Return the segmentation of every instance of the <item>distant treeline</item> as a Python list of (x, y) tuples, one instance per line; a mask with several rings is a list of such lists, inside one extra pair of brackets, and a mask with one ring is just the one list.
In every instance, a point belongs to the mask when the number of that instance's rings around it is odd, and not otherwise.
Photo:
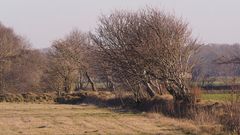
[(214, 77), (239, 76), (240, 74), (240, 66), (237, 64), (224, 64), (220, 62), (219, 61), (232, 58), (233, 57), (238, 57), (240, 50), (240, 44), (236, 44), (210, 44), (204, 45), (200, 48), (198, 54), (197, 52), (196, 56), (199, 60), (194, 69), (192, 73), (193, 79), (194, 80), (206, 80), (207, 78)]
[(204, 86), (200, 86), (205, 90), (229, 90), (227, 91), (234, 90), (238, 90), (240, 87), (240, 85), (206, 85)]

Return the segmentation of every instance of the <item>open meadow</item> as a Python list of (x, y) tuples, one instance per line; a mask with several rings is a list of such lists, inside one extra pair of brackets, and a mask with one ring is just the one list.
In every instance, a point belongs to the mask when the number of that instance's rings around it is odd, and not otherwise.
[(168, 118), (158, 114), (146, 113), (138, 113), (126, 112), (118, 110), (99, 108), (95, 106), (82, 104), (83, 105), (68, 105), (46, 104), (15, 103), (0, 103), (0, 135), (15, 135), (19, 134), (26, 135), (69, 135), (92, 134), (148, 134), (171, 135), (204, 134), (200, 127), (196, 126), (191, 121)]

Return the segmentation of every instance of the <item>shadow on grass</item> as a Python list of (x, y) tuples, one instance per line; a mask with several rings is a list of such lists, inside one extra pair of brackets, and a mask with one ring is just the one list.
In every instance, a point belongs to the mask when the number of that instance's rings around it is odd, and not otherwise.
[(104, 92), (97, 93), (79, 92), (81, 93), (76, 93), (72, 94), (64, 95), (60, 97), (56, 98), (56, 102), (60, 104), (89, 104), (97, 106), (102, 108), (106, 108), (110, 107), (111, 108), (115, 111), (119, 113), (133, 113), (152, 112), (160, 112), (166, 115), (173, 115), (173, 104), (171, 99), (167, 99), (162, 97), (156, 97), (152, 99), (144, 99), (143, 98), (141, 102), (135, 102), (133, 98), (129, 96), (126, 96), (122, 98), (117, 97), (113, 96), (111, 98), (104, 96)]

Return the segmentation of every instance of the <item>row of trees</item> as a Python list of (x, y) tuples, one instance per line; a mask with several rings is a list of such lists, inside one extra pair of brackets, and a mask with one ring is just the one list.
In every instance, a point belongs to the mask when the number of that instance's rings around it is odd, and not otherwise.
[(117, 11), (109, 15), (100, 17), (98, 26), (94, 32), (88, 33), (83, 33), (77, 30), (72, 31), (69, 35), (61, 39), (54, 41), (48, 52), (42, 52), (37, 50), (29, 49), (26, 43), (10, 29), (1, 25), (0, 30), (0, 43), (1, 50), (0, 54), (1, 70), (1, 88), (2, 92), (5, 88), (18, 90), (25, 89), (35, 89), (47, 91), (52, 90), (60, 92), (70, 92), (82, 89), (89, 83), (93, 91), (97, 90), (93, 82), (100, 82), (105, 84), (110, 89), (124, 89), (132, 92), (137, 102), (140, 102), (142, 96), (153, 97), (158, 94), (162, 94), (163, 89), (170, 93), (174, 98), (176, 102), (189, 103), (191, 99), (189, 95), (190, 91), (187, 81), (189, 80), (191, 71), (195, 63), (194, 55), (197, 51), (199, 46), (196, 40), (191, 37), (191, 31), (186, 23), (172, 15), (166, 13), (155, 9), (148, 8), (135, 12)]
[[(238, 65), (230, 64), (223, 63), (231, 59), (236, 58), (240, 55), (238, 53), (240, 50), (240, 45), (238, 44), (231, 44), (233, 45), (227, 44), (209, 44), (201, 47), (198, 52), (197, 57), (201, 57), (202, 61), (202, 62), (197, 63), (197, 65), (195, 65), (195, 69), (193, 71), (193, 79), (196, 80), (200, 80), (205, 79), (211, 77), (231, 76), (239, 76), (240, 74), (240, 69)], [(233, 63), (234, 63), (234, 61), (230, 62)]]

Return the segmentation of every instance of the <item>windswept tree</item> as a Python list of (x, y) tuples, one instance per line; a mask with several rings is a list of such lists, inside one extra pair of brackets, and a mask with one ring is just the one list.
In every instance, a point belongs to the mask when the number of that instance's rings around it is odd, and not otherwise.
[(111, 72), (112, 77), (125, 84), (136, 92), (139, 88), (143, 87), (150, 97), (154, 97), (156, 95), (156, 91), (154, 82), (157, 81), (163, 84), (167, 90), (174, 98), (177, 104), (180, 102), (185, 104), (190, 102), (190, 91), (186, 81), (193, 66), (193, 62), (190, 60), (192, 56), (198, 48), (197, 41), (191, 37), (191, 31), (186, 23), (172, 15), (166, 13), (155, 9), (147, 8), (149, 9), (140, 10), (136, 12), (131, 12), (117, 11), (107, 16), (101, 16), (99, 20), (99, 25), (95, 32), (90, 35), (98, 47), (98, 51), (99, 55), (106, 64), (106, 66)]

